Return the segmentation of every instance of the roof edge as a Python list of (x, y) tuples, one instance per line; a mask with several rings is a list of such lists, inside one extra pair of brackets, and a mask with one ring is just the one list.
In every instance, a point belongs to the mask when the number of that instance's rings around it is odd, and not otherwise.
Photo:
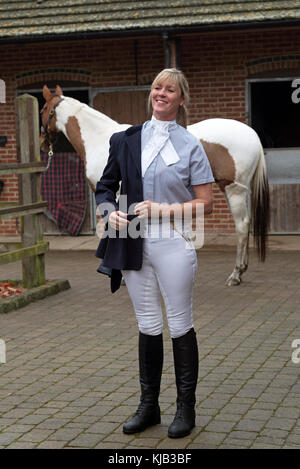
[(9, 44), (32, 43), (49, 42), (67, 40), (82, 40), (102, 38), (113, 38), (135, 36), (158, 35), (165, 33), (177, 35), (181, 33), (182, 34), (202, 32), (234, 30), (257, 29), (272, 27), (285, 27), (300, 26), (300, 19), (291, 20), (290, 18), (286, 20), (272, 20), (238, 23), (215, 24), (207, 25), (176, 27), (162, 27), (154, 28), (134, 29), (114, 31), (86, 32), (54, 34), (32, 35), (26, 35), (15, 37), (8, 37), (0, 38), (0, 44)]

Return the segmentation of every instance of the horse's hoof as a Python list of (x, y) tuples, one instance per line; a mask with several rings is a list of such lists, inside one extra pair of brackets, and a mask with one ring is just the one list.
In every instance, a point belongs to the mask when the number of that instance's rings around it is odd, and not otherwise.
[(241, 281), (241, 280), (234, 278), (230, 278), (226, 281), (226, 285), (229, 286), (236, 286), (240, 285)]

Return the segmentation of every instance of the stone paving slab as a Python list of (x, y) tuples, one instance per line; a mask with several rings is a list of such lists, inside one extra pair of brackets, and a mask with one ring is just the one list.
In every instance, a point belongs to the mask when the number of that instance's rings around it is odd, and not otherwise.
[[(292, 352), (297, 359), (297, 350), (292, 348), (293, 341), (300, 338), (300, 251), (270, 251), (266, 264), (259, 264), (251, 250), (249, 267), (240, 286), (230, 288), (223, 285), (232, 268), (234, 259), (232, 249), (222, 250), (205, 249), (198, 252), (199, 270), (195, 290), (194, 315), (200, 354), (200, 369), (197, 393), (197, 412), (196, 427), (188, 437), (176, 440), (167, 438), (167, 429), (174, 416), (176, 395), (172, 356), (171, 342), (166, 323), (164, 335), (165, 355), (160, 402), (162, 410), (162, 423), (136, 435), (123, 435), (121, 426), (135, 410), (139, 399), (137, 347), (137, 326), (125, 285), (112, 296), (109, 287), (109, 279), (96, 273), (98, 262), (91, 251), (50, 251), (46, 257), (47, 278), (62, 278), (70, 280), (71, 289), (0, 316), (0, 339), (5, 340), (7, 349), (6, 364), (0, 364), (0, 448), (54, 448), (143, 449), (300, 448), (300, 363), (292, 363)], [(18, 263), (5, 266), (5, 277), (21, 278), (21, 267)]]

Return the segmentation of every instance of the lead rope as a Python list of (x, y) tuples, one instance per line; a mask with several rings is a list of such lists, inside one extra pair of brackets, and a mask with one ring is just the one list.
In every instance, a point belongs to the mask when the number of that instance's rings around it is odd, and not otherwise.
[(54, 145), (50, 144), (48, 154), (48, 159), (46, 168), (45, 172), (46, 171), (49, 169), (52, 159), (53, 155), (53, 146)]

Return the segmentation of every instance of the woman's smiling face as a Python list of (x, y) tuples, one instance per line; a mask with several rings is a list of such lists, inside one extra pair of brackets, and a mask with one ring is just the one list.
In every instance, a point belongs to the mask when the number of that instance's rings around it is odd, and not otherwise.
[(153, 111), (153, 114), (156, 119), (161, 120), (168, 121), (175, 120), (179, 108), (184, 102), (184, 98), (180, 89), (170, 80), (166, 79), (160, 83), (158, 83), (152, 88), (151, 95)]

